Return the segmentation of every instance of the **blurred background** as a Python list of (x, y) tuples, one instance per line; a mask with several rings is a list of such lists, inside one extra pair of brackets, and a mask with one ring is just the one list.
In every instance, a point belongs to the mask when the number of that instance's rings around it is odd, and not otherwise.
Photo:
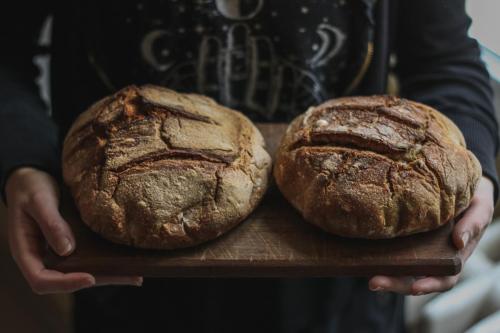
[[(444, 294), (408, 297), (405, 309), (408, 332), (454, 333), (461, 332), (475, 333), (500, 332), (500, 219), (488, 228), (478, 248), (465, 266), (460, 283), (452, 290)], [(71, 314), (72, 300), (70, 295), (60, 295), (38, 296), (32, 293), (10, 256), (6, 232), (6, 211), (4, 206), (0, 204), (0, 276), (0, 308), (2, 327), (1, 332), (11, 333), (71, 332)], [(495, 94), (496, 118), (500, 118), (500, 0), (469, 0), (467, 9), (474, 22), (469, 33), (481, 43), (483, 58), (489, 69)], [(39, 80), (43, 95), (48, 101), (49, 91), (47, 73), (49, 58), (41, 56), (34, 60), (42, 69), (42, 74)], [(50, 27), (50, 18), (45, 25), (45, 31), (40, 40), (41, 45), (49, 43), (48, 34)], [(500, 217), (500, 210), (498, 205), (494, 217)], [(497, 169), (500, 170), (500, 159), (497, 157)]]

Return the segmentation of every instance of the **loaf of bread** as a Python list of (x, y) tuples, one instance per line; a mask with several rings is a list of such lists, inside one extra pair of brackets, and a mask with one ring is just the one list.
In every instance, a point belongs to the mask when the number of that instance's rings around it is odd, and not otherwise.
[(402, 236), (434, 229), (448, 222), (468, 207), (481, 174), (480, 164), (473, 154), (467, 150), (462, 133), (447, 117), (428, 106), (400, 98), (384, 96), (350, 97), (332, 100), (316, 107), (312, 107), (293, 121), (288, 128), (276, 156), (274, 175), (278, 186), (283, 194), (307, 221), (331, 233), (343, 236), (375, 239)]
[(217, 237), (238, 224), (255, 208), (265, 192), (271, 167), (270, 157), (264, 149), (263, 137), (253, 124), (242, 114), (219, 105), (210, 98), (193, 94), (181, 94), (164, 88), (148, 85), (143, 87), (130, 86), (96, 103), (78, 117), (68, 133), (64, 142), (62, 163), (64, 180), (70, 189), (82, 219), (93, 231), (114, 242), (141, 248), (160, 249), (171, 249), (191, 246)]

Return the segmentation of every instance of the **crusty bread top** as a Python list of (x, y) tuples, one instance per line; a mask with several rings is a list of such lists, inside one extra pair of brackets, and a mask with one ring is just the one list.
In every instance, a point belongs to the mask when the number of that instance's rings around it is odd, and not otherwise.
[(466, 149), (464, 137), (451, 120), (431, 107), (415, 102), (391, 96), (367, 96), (363, 97), (348, 97), (332, 100), (310, 109), (295, 119), (289, 126), (278, 151), (275, 164), (274, 173), (278, 185), (285, 196), (303, 215), (305, 219), (333, 233), (356, 237), (379, 238), (393, 237), (433, 229), (446, 222), (467, 208), (481, 174), (481, 167), (474, 155)]
[(414, 156), (426, 140), (438, 142), (443, 139), (466, 148), (465, 141), (462, 134), (453, 122), (437, 111), (425, 105), (399, 98), (387, 96), (372, 96), (370, 97), (348, 97), (331, 100), (316, 107), (311, 107), (306, 113), (301, 123), (296, 127), (289, 129), (295, 131), (292, 146), (297, 147), (303, 145), (320, 145), (324, 144), (344, 146), (350, 146), (402, 158)]
[[(96, 161), (97, 156), (68, 165), (66, 179), (70, 184), (79, 179), (79, 175), (93, 165), (102, 163), (104, 168), (115, 171), (121, 171), (148, 160), (154, 161), (163, 158), (187, 158), (230, 163), (238, 157), (240, 150), (240, 128), (233, 126), (241, 121), (242, 115), (221, 106), (210, 98), (194, 94), (180, 94), (166, 88), (146, 85), (139, 88), (134, 86), (127, 87), (114, 95), (106, 98), (91, 106), (87, 112), (81, 114), (74, 123), (66, 137), (63, 154), (63, 160), (81, 150), (87, 144), (94, 144), (95, 134), (99, 138), (97, 145), (107, 145), (103, 151), (102, 161)], [(162, 118), (163, 122), (156, 122), (156, 126), (151, 126), (151, 118)], [(263, 139), (259, 132), (255, 131), (258, 142), (264, 145)], [(154, 136), (152, 131), (159, 132)]]
[(181, 94), (165, 88), (147, 85), (142, 87), (130, 86), (96, 103), (78, 117), (66, 137), (63, 149), (63, 177), (70, 188), (83, 220), (94, 230), (114, 241), (147, 248), (172, 248), (190, 246), (216, 237), (238, 223), (255, 208), (267, 186), (267, 178), (271, 163), (262, 136), (250, 120), (240, 113), (224, 107), (207, 97), (193, 94)]

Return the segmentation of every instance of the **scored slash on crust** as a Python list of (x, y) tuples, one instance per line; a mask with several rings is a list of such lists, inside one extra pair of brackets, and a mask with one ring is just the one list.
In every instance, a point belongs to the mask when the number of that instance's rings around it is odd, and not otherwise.
[(84, 222), (97, 232), (113, 241), (145, 248), (171, 248), (191, 246), (216, 237), (236, 225), (254, 209), (265, 191), (270, 167), (270, 157), (264, 149), (264, 142), (259, 132), (247, 118), (236, 112), (218, 105), (211, 98), (190, 94), (180, 94), (165, 88), (150, 86), (130, 86), (94, 104), (76, 120), (65, 140), (63, 152), (63, 173), (65, 181), (70, 187)]
[(370, 238), (389, 238), (433, 229), (447, 222), (466, 208), (481, 174), (479, 162), (466, 148), (462, 134), (450, 120), (435, 110), (422, 104), (394, 97), (383, 96), (342, 98), (329, 101), (317, 107), (310, 109), (291, 123), (282, 142), (276, 158), (274, 173), (277, 183), (285, 197), (301, 212), (305, 219), (330, 232), (344, 236)]

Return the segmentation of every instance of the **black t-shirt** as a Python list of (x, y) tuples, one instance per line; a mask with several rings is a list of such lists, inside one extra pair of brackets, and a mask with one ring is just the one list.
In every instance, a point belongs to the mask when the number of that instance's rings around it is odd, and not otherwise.
[(362, 52), (355, 40), (359, 40), (359, 15), (356, 1), (334, 0), (295, 0), (291, 1), (249, 0), (208, 0), (188, 1), (167, 0), (159, 1), (124, 2), (118, 7), (104, 5), (98, 14), (93, 10), (81, 13), (80, 20), (93, 22), (82, 25), (96, 30), (84, 31), (85, 49), (92, 64), (92, 68), (110, 91), (114, 91), (128, 84), (151, 83), (162, 85), (181, 91), (202, 93), (210, 96), (225, 105), (240, 110), (255, 120), (287, 120), (304, 111), (310, 106), (341, 94), (351, 80)]
[[(167, 85), (178, 90), (206, 93), (219, 101), (242, 111), (255, 121), (287, 121), (312, 104), (334, 96), (350, 94), (379, 94), (385, 92), (389, 55), (393, 51), (399, 60), (395, 69), (399, 77), (402, 96), (433, 106), (452, 119), (463, 132), (468, 148), (480, 159), (484, 174), (495, 181), (495, 198), (498, 193), (494, 156), (498, 145), (497, 126), (487, 72), (480, 60), (478, 44), (467, 35), (470, 21), (465, 12), (465, 0), (446, 1), (346, 0), (256, 0), (128, 1), (74, 0), (62, 1), (42, 0), (27, 3), (20, 0), (11, 2), (1, 11), (0, 62), (0, 185), (2, 189), (10, 172), (19, 166), (32, 165), (57, 176), (59, 172), (59, 143), (76, 116), (95, 101), (127, 84), (146, 82)], [(38, 50), (36, 43), (41, 24), (48, 15), (52, 15), (51, 76), (52, 117), (48, 118), (34, 81), (38, 73), (31, 60)]]

